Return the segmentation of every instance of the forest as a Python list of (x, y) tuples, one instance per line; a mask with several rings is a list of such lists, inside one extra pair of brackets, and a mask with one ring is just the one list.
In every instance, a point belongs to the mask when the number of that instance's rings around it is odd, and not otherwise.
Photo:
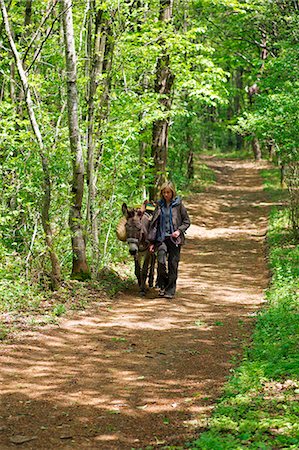
[[(256, 161), (268, 160), (275, 171), (284, 206), (276, 221), (284, 226), (274, 231), (273, 245), (289, 246), (276, 278), (281, 288), (284, 276), (298, 300), (299, 177), (299, 1), (292, 0), (0, 0), (0, 185), (1, 189), (0, 240), (0, 313), (34, 309), (43, 300), (72, 280), (91, 283), (94, 288), (108, 274), (116, 284), (117, 271), (128, 259), (128, 250), (117, 238), (115, 230), (120, 219), (122, 202), (139, 206), (145, 198), (156, 201), (161, 184), (167, 179), (173, 180), (181, 195), (202, 192), (213, 180), (213, 174), (200, 159), (202, 155)], [(277, 376), (293, 376), (295, 371), (295, 355), (290, 369), (285, 367)], [(217, 447), (216, 437), (212, 444), (198, 443), (198, 448), (234, 448), (238, 447)], [(0, 324), (0, 340), (6, 336), (6, 328)], [(64, 305), (58, 304), (57, 315), (64, 311)], [(293, 299), (290, 314), (294, 313)]]
[(298, 5), (296, 1), (120, 1), (1, 1), (2, 20), (1, 28), (0, 97), (1, 119), (1, 228), (2, 290), (6, 291), (9, 282), (8, 265), (21, 284), (36, 282), (55, 287), (66, 277), (83, 278), (96, 277), (100, 270), (118, 259), (121, 251), (114, 232), (123, 200), (134, 205), (147, 197), (154, 198), (156, 189), (163, 178), (171, 177), (182, 190), (194, 184), (194, 158), (203, 151), (238, 152), (252, 152), (256, 161), (262, 157), (272, 159), (281, 169), (283, 180), (290, 192), (290, 216), (294, 231), (298, 236), (298, 144), (297, 140), (298, 102), (296, 74), (298, 67)]

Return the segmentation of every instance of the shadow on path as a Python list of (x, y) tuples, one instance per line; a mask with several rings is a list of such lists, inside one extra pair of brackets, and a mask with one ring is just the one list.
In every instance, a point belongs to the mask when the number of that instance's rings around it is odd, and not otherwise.
[(232, 358), (237, 356), (250, 336), (255, 312), (264, 301), (263, 294), (268, 282), (264, 240), (267, 226), (268, 202), (262, 189), (257, 166), (251, 162), (212, 160), (207, 162), (217, 172), (217, 183), (206, 192), (191, 196), (186, 203), (192, 219), (187, 243), (182, 252), (177, 296), (172, 302), (157, 297), (153, 289), (146, 298), (140, 299), (135, 288), (120, 295), (112, 301), (99, 300), (90, 309), (62, 321), (59, 327), (49, 326), (38, 331), (19, 335), (12, 344), (1, 345), (0, 450), (16, 448), (14, 440), (23, 435), (22, 449), (139, 449), (147, 446), (180, 445), (195, 436), (202, 417), (210, 412), (232, 367)]

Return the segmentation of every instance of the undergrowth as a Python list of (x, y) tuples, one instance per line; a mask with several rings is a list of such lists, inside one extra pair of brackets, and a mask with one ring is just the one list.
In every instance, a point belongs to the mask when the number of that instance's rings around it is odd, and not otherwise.
[[(212, 416), (208, 421), (207, 429), (194, 441), (183, 448), (208, 450), (275, 449), (299, 449), (299, 443), (299, 315), (299, 247), (289, 230), (287, 209), (282, 207), (276, 207), (271, 214), (268, 234), (269, 264), (272, 275), (271, 285), (266, 293), (267, 305), (258, 315), (252, 345), (245, 351), (241, 365), (234, 371)], [(269, 195), (272, 199), (277, 200), (277, 173), (266, 172), (264, 177)]]
[(46, 288), (41, 280), (34, 282), (25, 276), (21, 259), (16, 257), (13, 263), (11, 258), (6, 259), (7, 264), (0, 264), (0, 341), (7, 339), (13, 332), (58, 323), (58, 318), (71, 311), (78, 310), (83, 310), (89, 306), (94, 302), (104, 302), (112, 298), (119, 292), (128, 288), (133, 281), (132, 270), (129, 264), (118, 265), (117, 270), (110, 268), (103, 269), (98, 275), (97, 279), (84, 282), (73, 280), (64, 280), (58, 290), (53, 292), (48, 288)]

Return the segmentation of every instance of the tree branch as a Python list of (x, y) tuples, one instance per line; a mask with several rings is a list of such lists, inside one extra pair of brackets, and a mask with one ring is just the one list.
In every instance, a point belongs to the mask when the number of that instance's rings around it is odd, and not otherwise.
[(38, 28), (32, 38), (23, 56), (23, 64), (31, 47), (38, 35), (40, 30), (54, 9), (58, 1), (59, 0), (55, 0), (55, 2), (46, 14), (42, 20), (39, 27)]
[[(2, 22), (0, 26), (0, 36), (1, 36), (3, 28), (5, 27), (4, 20), (2, 20)], [(9, 12), (12, 2), (12, 0), (10, 0), (9, 4), (6, 9), (7, 9), (7, 12)]]
[(28, 74), (42, 50), (43, 46), (47, 40), (51, 33), (55, 24), (66, 11), (67, 10), (64, 10), (55, 18), (45, 37), (40, 46), (35, 53), (33, 60), (30, 65), (26, 70), (27, 75)]

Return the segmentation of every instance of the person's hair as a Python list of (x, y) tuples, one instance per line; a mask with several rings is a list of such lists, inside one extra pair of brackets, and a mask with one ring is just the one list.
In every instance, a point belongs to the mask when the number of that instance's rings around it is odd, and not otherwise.
[(176, 190), (174, 184), (170, 181), (165, 181), (162, 185), (160, 189), (160, 194), (162, 199), (163, 197), (163, 190), (167, 188), (171, 190), (173, 194), (173, 198), (177, 197), (176, 196)]

